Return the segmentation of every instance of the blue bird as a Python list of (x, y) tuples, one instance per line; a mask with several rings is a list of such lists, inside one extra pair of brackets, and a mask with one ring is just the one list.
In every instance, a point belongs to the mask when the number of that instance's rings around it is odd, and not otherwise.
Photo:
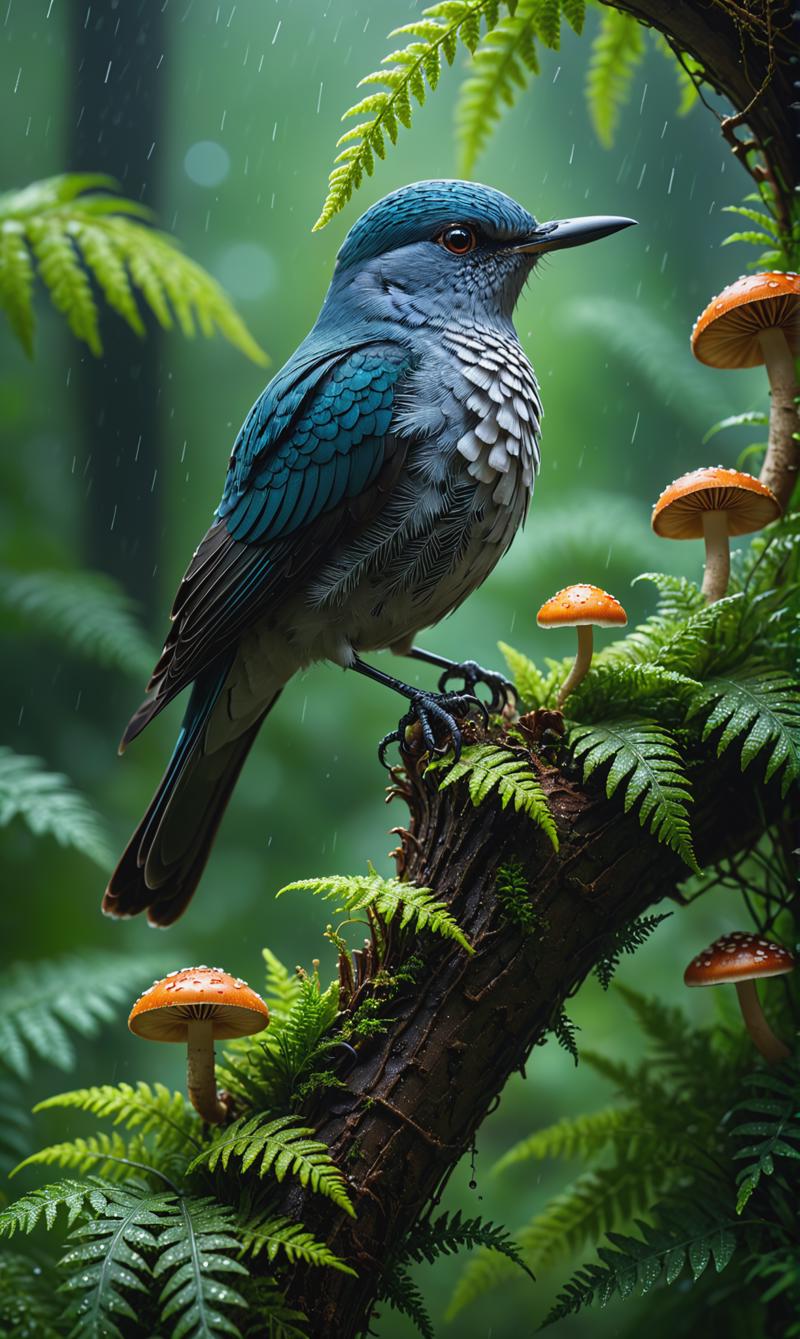
[[(368, 209), (346, 236), (316, 325), (252, 407), (237, 437), (215, 520), (196, 550), (173, 603), (171, 629), (141, 705), (125, 730), (121, 750), (179, 693), (191, 686), (186, 713), (165, 776), (110, 880), (102, 906), (109, 915), (127, 917), (146, 910), (151, 924), (168, 925), (183, 912), (201, 875), (228, 799), (260, 726), (293, 674), (323, 659), (381, 682), (407, 698), (408, 710), (380, 750), (416, 719), (431, 750), (447, 739), (460, 748), (459, 719), (476, 706), (475, 685), (487, 684), (498, 707), (510, 685), (468, 661), (461, 666), (413, 646), (417, 633), (444, 618), (487, 578), (525, 517), (539, 461), (541, 406), (537, 382), (512, 325), (512, 313), (527, 278), (542, 254), (606, 236), (634, 222), (612, 216), (540, 223), (518, 203), (500, 191), (465, 181), (426, 181), (400, 188)], [(422, 692), (361, 660), (362, 653), (386, 649), (443, 667), (438, 694)], [(448, 680), (461, 678), (463, 692), (444, 692)]]

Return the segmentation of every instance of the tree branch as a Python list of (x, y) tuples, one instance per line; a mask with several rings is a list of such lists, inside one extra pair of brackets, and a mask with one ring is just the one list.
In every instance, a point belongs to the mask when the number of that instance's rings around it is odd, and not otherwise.
[[(390, 946), (385, 965), (392, 972), (414, 951), (424, 955), (425, 968), (408, 992), (391, 1000), (388, 1032), (363, 1044), (344, 1090), (311, 1114), (320, 1133), (349, 1179), (358, 1217), (351, 1221), (318, 1198), (296, 1189), (287, 1193), (286, 1210), (299, 1218), (359, 1272), (357, 1276), (296, 1270), (288, 1296), (308, 1315), (310, 1336), (350, 1339), (366, 1329), (383, 1268), (426, 1205), (435, 1200), (510, 1075), (519, 1069), (599, 958), (605, 937), (663, 898), (674, 896), (688, 872), (680, 860), (641, 829), (636, 818), (606, 799), (600, 785), (580, 786), (560, 771), (533, 760), (560, 828), (561, 846), (557, 854), (528, 817), (501, 809), (495, 800), (474, 808), (463, 783), (441, 791), (412, 766), (401, 788), (411, 812), (410, 833), (403, 838), (397, 861), (410, 881), (434, 887), (468, 933), (475, 952), (471, 956), (451, 944), (427, 939)], [(697, 770), (696, 793), (702, 798), (693, 817), (700, 859), (709, 864), (734, 854), (754, 839), (762, 825), (753, 782), (714, 763)], [(525, 869), (538, 930), (528, 937), (507, 920), (494, 891), (498, 866), (514, 859)]]

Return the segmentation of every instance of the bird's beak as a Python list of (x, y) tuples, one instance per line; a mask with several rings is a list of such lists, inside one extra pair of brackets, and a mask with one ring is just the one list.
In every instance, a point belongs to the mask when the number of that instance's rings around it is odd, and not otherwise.
[(528, 253), (540, 253), (577, 246), (605, 237), (635, 224), (636, 220), (624, 217), (610, 216), (589, 216), (574, 219), (558, 220), (539, 224), (529, 237), (512, 248), (515, 252)]

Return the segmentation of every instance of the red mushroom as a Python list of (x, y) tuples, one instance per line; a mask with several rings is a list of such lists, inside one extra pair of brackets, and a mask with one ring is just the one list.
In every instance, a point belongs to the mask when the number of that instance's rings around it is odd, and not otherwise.
[(758, 979), (787, 974), (794, 969), (796, 962), (791, 952), (783, 946), (756, 935), (739, 931), (722, 936), (691, 961), (684, 974), (684, 983), (691, 987), (735, 983), (740, 1006), (746, 1027), (756, 1047), (769, 1064), (776, 1064), (790, 1056), (790, 1050), (773, 1032), (763, 1012), (755, 984)]

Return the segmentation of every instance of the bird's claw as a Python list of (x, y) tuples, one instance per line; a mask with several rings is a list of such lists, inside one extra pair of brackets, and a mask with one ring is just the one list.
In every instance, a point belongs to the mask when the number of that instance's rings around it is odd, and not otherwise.
[(464, 692), (473, 695), (476, 687), (481, 684), (490, 689), (492, 695), (488, 705), (491, 712), (496, 713), (502, 711), (509, 701), (515, 704), (518, 698), (517, 691), (513, 683), (497, 672), (484, 669), (474, 661), (469, 660), (446, 669), (439, 678), (438, 685), (440, 693), (446, 693), (448, 681), (454, 678), (463, 679)]
[[(388, 733), (380, 742), (378, 749), (379, 761), (387, 768), (386, 751), (390, 743), (397, 742), (404, 752), (406, 728), (419, 723), (426, 747), (432, 754), (443, 755), (452, 744), (455, 762), (461, 755), (462, 737), (458, 722), (476, 708), (481, 714), (484, 724), (488, 724), (489, 712), (485, 703), (471, 693), (446, 693), (434, 694), (418, 691), (410, 700), (409, 709), (401, 718), (396, 729)], [(445, 742), (441, 747), (437, 739), (437, 726), (440, 737), (444, 736)]]

